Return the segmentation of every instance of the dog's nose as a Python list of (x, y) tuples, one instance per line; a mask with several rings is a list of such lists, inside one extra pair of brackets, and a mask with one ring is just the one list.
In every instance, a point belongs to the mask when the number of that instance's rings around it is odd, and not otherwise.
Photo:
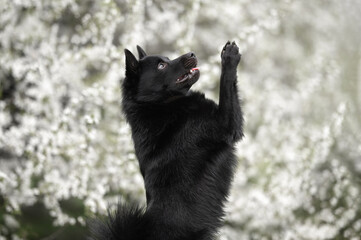
[(196, 58), (196, 56), (193, 52), (189, 52), (191, 53), (188, 53), (188, 56), (191, 58)]

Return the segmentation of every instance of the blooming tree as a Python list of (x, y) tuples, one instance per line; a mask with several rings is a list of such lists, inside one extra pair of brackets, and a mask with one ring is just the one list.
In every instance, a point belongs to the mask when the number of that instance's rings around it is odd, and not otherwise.
[(210, 98), (217, 99), (220, 70), (220, 49), (227, 40), (235, 40), (240, 47), (243, 57), (238, 76), (246, 122), (244, 139), (237, 147), (239, 166), (227, 207), (225, 224), (219, 239), (361, 239), (361, 200), (360, 196), (361, 156), (361, 2), (354, 0), (336, 1), (272, 0), (268, 1), (234, 0), (215, 1), (207, 0), (166, 1), (154, 0), (53, 0), (1, 0), (0, 8), (0, 239), (39, 239), (48, 237), (59, 239), (84, 239), (83, 232), (89, 218), (106, 213), (106, 209), (119, 201), (144, 202), (143, 181), (138, 169), (129, 129), (120, 110), (120, 82), (124, 75), (124, 47), (134, 50), (137, 43), (151, 53), (161, 53), (172, 58), (190, 50), (197, 54), (202, 77), (193, 88), (203, 91)]

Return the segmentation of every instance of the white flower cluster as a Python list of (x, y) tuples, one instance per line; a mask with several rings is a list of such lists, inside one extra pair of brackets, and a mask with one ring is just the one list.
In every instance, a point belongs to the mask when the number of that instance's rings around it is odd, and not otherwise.
[(208, 97), (217, 100), (220, 69), (220, 49), (227, 40), (236, 40), (242, 50), (243, 60), (238, 75), (245, 116), (245, 138), (237, 147), (239, 166), (227, 207), (227, 216), (221, 239), (361, 239), (361, 162), (361, 45), (361, 4), (358, 0), (330, 1), (273, 0), (267, 1), (236, 0), (214, 1), (206, 0), (168, 1), (142, 0), (66, 1), (5, 0), (0, 7), (0, 239), (37, 239), (44, 238), (67, 226), (85, 227), (87, 217), (106, 214), (106, 207), (120, 201), (144, 201), (143, 181), (139, 172), (130, 134), (130, 130), (121, 113), (121, 99), (120, 82), (124, 75), (124, 47), (134, 50), (137, 43), (151, 53), (163, 53), (171, 58), (190, 50), (196, 51), (202, 77), (194, 88), (205, 92)]

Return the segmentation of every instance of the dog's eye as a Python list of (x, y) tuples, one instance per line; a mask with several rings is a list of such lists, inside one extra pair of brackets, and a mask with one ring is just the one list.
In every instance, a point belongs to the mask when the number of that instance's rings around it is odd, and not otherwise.
[(166, 68), (167, 64), (162, 62), (161, 61), (158, 65), (158, 69), (161, 70), (165, 68)]

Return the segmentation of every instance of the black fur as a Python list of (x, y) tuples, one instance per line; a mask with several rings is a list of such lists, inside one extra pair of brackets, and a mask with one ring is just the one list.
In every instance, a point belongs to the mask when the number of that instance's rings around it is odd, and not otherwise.
[(220, 82), (220, 97), (218, 106), (214, 101), (205, 98), (203, 94), (188, 89), (198, 80), (200, 73), (196, 70), (184, 81), (177, 83), (182, 76), (197, 65), (197, 59), (193, 53), (189, 53), (172, 60), (162, 56), (148, 56), (138, 45), (139, 62), (130, 51), (125, 50), (126, 60), (126, 77), (123, 83), (123, 111), (131, 127), (136, 153), (145, 184), (147, 203), (146, 209), (119, 205), (117, 212), (110, 215), (108, 220), (94, 228), (96, 239), (135, 240), (210, 240), (215, 238), (224, 218), (223, 208), (228, 194), (237, 160), (233, 152), (235, 143), (243, 137), (242, 128), (243, 120), (237, 90), (236, 70), (241, 56), (235, 43), (227, 42), (221, 53), (222, 63), (222, 72)]

